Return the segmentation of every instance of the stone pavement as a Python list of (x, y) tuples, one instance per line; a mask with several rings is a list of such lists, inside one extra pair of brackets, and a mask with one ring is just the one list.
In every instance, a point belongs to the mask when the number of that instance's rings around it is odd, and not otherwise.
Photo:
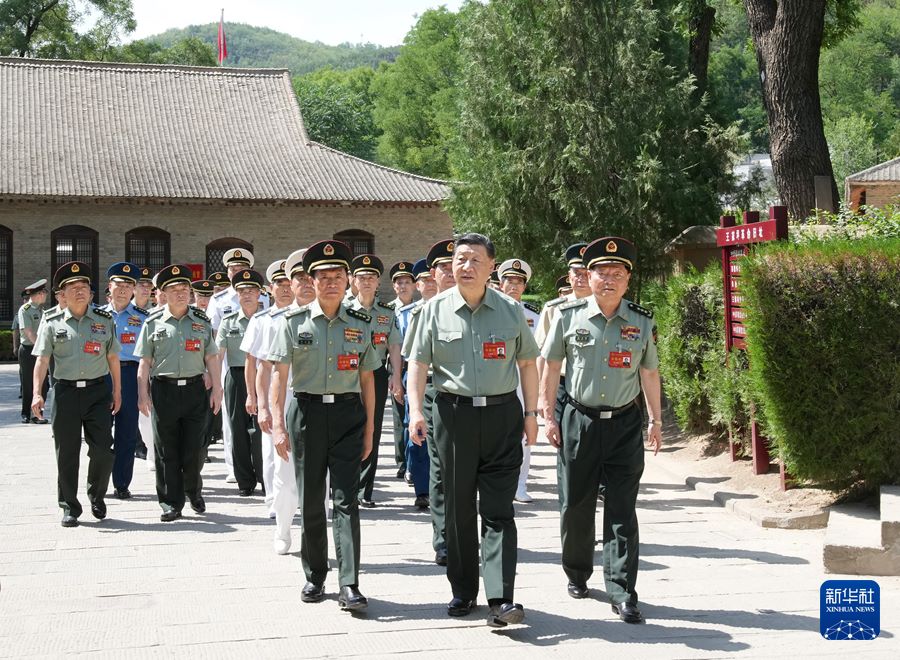
[(603, 595), (601, 573), (594, 575), (590, 600), (574, 601), (567, 596), (560, 566), (553, 449), (543, 441), (534, 451), (530, 490), (536, 502), (517, 506), (520, 552), (516, 597), (526, 606), (526, 624), (497, 631), (485, 627), (485, 603), (466, 619), (450, 619), (444, 612), (450, 593), (441, 569), (432, 563), (429, 516), (412, 508), (412, 491), (394, 476), (389, 427), (385, 429), (376, 494), (380, 507), (362, 511), (362, 591), (371, 599), (368, 613), (356, 618), (337, 609), (335, 574), (327, 580), (328, 597), (320, 604), (302, 604), (298, 532), (293, 555), (275, 556), (271, 544), (273, 528), (260, 498), (239, 499), (235, 486), (225, 484), (221, 445), (215, 446), (205, 472), (208, 512), (200, 517), (186, 508), (183, 521), (161, 524), (150, 471), (138, 460), (132, 501), (108, 500), (109, 517), (98, 524), (86, 510), (77, 529), (62, 529), (55, 501), (55, 471), (49, 427), (18, 424), (15, 366), (1, 365), (0, 374), (0, 657), (95, 655), (105, 657), (387, 657), (399, 654), (434, 657), (587, 657), (668, 658), (826, 656), (900, 657), (900, 578), (881, 578), (881, 637), (871, 642), (828, 642), (819, 635), (819, 586), (828, 576), (822, 570), (823, 530), (767, 530), (736, 516), (687, 487), (648, 456), (639, 503), (642, 538), (639, 589), (647, 624), (633, 627), (617, 621)]

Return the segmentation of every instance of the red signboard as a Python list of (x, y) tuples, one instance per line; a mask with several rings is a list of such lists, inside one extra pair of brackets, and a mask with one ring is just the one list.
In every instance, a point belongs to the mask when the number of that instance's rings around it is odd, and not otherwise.
[(190, 267), (191, 273), (191, 279), (194, 281), (203, 279), (204, 265), (202, 264), (185, 264)]
[(767, 221), (731, 226), (724, 226), (717, 229), (717, 245), (721, 247), (773, 241), (783, 237), (779, 235), (779, 220), (773, 219)]

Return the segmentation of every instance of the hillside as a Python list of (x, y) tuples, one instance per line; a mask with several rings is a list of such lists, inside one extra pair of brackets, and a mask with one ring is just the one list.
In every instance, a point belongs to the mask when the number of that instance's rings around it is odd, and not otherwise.
[[(331, 46), (317, 42), (308, 42), (274, 30), (237, 23), (226, 23), (228, 57), (224, 63), (228, 66), (255, 68), (287, 68), (296, 76), (329, 66), (336, 69), (350, 69), (361, 66), (377, 67), (381, 61), (394, 61), (400, 47), (383, 47), (372, 44), (342, 44), (338, 46)], [(157, 35), (147, 37), (145, 41), (154, 41), (168, 48), (181, 39), (188, 37), (198, 37), (215, 48), (219, 23), (210, 23), (203, 25), (193, 25), (186, 28), (176, 28)]]

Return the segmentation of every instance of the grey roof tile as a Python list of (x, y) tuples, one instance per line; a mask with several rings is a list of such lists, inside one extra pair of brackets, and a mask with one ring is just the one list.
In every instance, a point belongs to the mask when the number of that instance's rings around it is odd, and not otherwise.
[(895, 182), (900, 181), (900, 157), (881, 163), (856, 173), (849, 175), (845, 180), (849, 182)]

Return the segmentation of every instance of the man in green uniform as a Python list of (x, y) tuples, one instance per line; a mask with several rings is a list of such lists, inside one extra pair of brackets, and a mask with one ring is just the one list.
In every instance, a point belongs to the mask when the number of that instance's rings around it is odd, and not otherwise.
[[(288, 460), (288, 441), (296, 464), (302, 522), (301, 557), (307, 582), (300, 595), (303, 602), (318, 602), (324, 597), (324, 582), (328, 569), (327, 525), (325, 516), (326, 474), (330, 469), (334, 511), (333, 532), (339, 575), (339, 607), (356, 612), (367, 608), (367, 601), (358, 588), (360, 545), (358, 494), (361, 461), (371, 452), (374, 416), (374, 370), (382, 366), (370, 338), (372, 317), (343, 302), (351, 256), (349, 247), (339, 241), (323, 241), (310, 246), (303, 256), (302, 269), (313, 277), (317, 300), (279, 316), (268, 359), (275, 363), (272, 375), (272, 415), (274, 447), (282, 460)], [(290, 367), (294, 395), (285, 422), (284, 407)]]
[[(401, 308), (412, 303), (415, 295), (415, 285), (412, 270), (414, 264), (408, 261), (402, 260), (394, 264), (389, 270), (392, 286), (396, 296), (390, 303), (396, 316)], [(397, 466), (397, 478), (403, 478), (407, 470), (404, 427), (405, 398), (394, 395), (391, 402), (392, 407), (395, 457), (395, 462)], [(400, 376), (402, 382), (405, 371), (405, 365), (402, 365), (402, 370)], [(391, 364), (387, 363), (389, 370), (392, 375)]]
[[(206, 509), (200, 490), (199, 466), (207, 406), (218, 412), (222, 398), (219, 364), (211, 323), (204, 313), (188, 305), (191, 293), (189, 268), (182, 265), (169, 265), (156, 275), (156, 284), (165, 295), (167, 303), (147, 316), (133, 353), (140, 358), (138, 374), (139, 408), (142, 414), (149, 416), (152, 402), (152, 423), (154, 430), (157, 496), (162, 510), (160, 521), (170, 522), (181, 518), (186, 493), (193, 509), (200, 514)], [(207, 394), (206, 379), (210, 379), (211, 394)]]
[(67, 308), (45, 318), (33, 350), (37, 360), (34, 369), (32, 411), (35, 417), (41, 418), (44, 401), (42, 393), (51, 355), (54, 359), (54, 403), (53, 430), (58, 472), (58, 502), (63, 511), (62, 527), (76, 527), (83, 508), (76, 497), (82, 429), (88, 450), (87, 492), (93, 516), (101, 521), (107, 514), (105, 498), (113, 465), (112, 415), (117, 413), (121, 404), (119, 354), (121, 349), (111, 314), (91, 305), (91, 285), (88, 266), (80, 262), (70, 262), (61, 266), (54, 276), (54, 285), (65, 290)]
[[(29, 298), (19, 309), (17, 313), (17, 323), (20, 340), (17, 352), (22, 396), (22, 404), (21, 409), (22, 423), (46, 423), (42, 416), (33, 415), (31, 410), (30, 399), (35, 362), (35, 358), (32, 353), (36, 340), (37, 332), (42, 316), (42, 306), (47, 299), (46, 279), (42, 279), (25, 288), (22, 293)], [(46, 395), (48, 390), (44, 389), (41, 396)]]
[[(490, 610), (487, 625), (499, 627), (524, 620), (523, 606), (513, 602), (516, 567), (517, 535), (513, 502), (521, 466), (523, 430), (529, 444), (536, 442), (538, 385), (535, 361), (539, 351), (518, 302), (486, 286), (495, 264), (493, 243), (481, 234), (465, 234), (456, 240), (452, 263), (456, 287), (441, 293), (419, 309), (410, 348), (408, 374), (410, 410), (409, 436), (419, 444), (426, 435), (427, 425), (423, 408), (428, 365), (432, 366), (436, 394), (433, 406), (434, 440), (440, 456), (446, 501), (447, 575), (454, 593), (447, 610), (452, 617), (468, 614), (475, 605), (479, 578), (479, 541), (477, 513), (481, 515), (482, 572)], [(516, 392), (521, 377), (525, 414)]]
[[(372, 450), (361, 466), (359, 497), (360, 505), (367, 508), (374, 508), (373, 492), (384, 411), (388, 393), (403, 398), (401, 343), (401, 337), (396, 323), (393, 305), (376, 299), (376, 294), (384, 267), (381, 259), (374, 255), (364, 254), (354, 258), (351, 263), (351, 281), (358, 292), (350, 303), (351, 307), (373, 317), (369, 336), (382, 365), (374, 371), (375, 393), (375, 412)], [(387, 365), (388, 357), (390, 361), (390, 383)]]
[(220, 365), (227, 356), (228, 370), (225, 377), (225, 405), (232, 432), (232, 451), (234, 471), (240, 496), (247, 497), (253, 494), (258, 484), (263, 484), (263, 472), (261, 434), (256, 422), (255, 415), (251, 416), (246, 409), (247, 389), (245, 378), (245, 368), (246, 354), (240, 347), (251, 318), (258, 310), (258, 303), (264, 277), (255, 270), (246, 269), (237, 272), (232, 278), (232, 285), (238, 297), (239, 309), (223, 317), (216, 336), (216, 343), (220, 350)]
[(210, 280), (203, 279), (190, 282), (194, 300), (193, 305), (197, 307), (205, 313), (208, 308), (212, 296), (214, 292), (214, 285)]
[[(619, 237), (606, 237), (590, 243), (583, 254), (592, 295), (560, 305), (542, 350), (546, 361), (541, 390), (541, 402), (548, 440), (558, 449), (558, 492), (561, 515), (562, 565), (568, 577), (568, 594), (574, 598), (588, 597), (587, 582), (593, 571), (596, 502), (602, 472), (606, 487), (603, 515), (603, 568), (605, 588), (614, 612), (624, 621), (635, 624), (643, 621), (635, 588), (638, 568), (638, 523), (635, 507), (644, 461), (642, 430), (643, 417), (638, 398), (642, 389), (649, 414), (648, 442), (657, 453), (661, 444), (661, 391), (656, 343), (656, 329), (651, 312), (624, 298), (637, 253), (632, 243)], [(557, 424), (552, 394), (556, 392), (563, 358), (566, 362), (566, 394), (561, 424)]]

